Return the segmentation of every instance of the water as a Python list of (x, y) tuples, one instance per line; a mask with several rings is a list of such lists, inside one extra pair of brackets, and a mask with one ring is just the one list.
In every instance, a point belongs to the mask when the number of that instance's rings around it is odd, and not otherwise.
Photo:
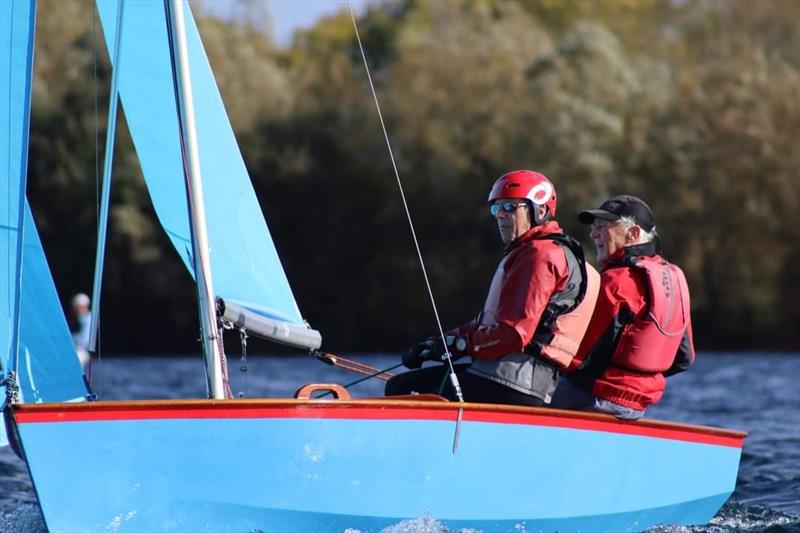
[[(700, 527), (659, 527), (652, 530), (659, 533), (800, 532), (800, 354), (721, 354), (700, 354), (694, 369), (670, 379), (668, 389), (662, 401), (647, 412), (650, 418), (740, 429), (748, 432), (735, 492), (711, 523)], [(95, 389), (103, 399), (198, 398), (206, 394), (201, 360), (197, 358), (107, 358), (95, 367)], [(302, 355), (283, 357), (250, 356), (246, 375), (240, 372), (237, 358), (230, 361), (232, 387), (236, 393), (246, 391), (248, 397), (290, 397), (301, 384), (312, 382), (348, 382), (359, 377)], [(0, 458), (0, 533), (21, 532), (39, 533), (45, 531), (25, 465), (7, 449), (2, 449)], [(423, 516), (390, 527), (383, 533), (444, 533), (450, 530), (435, 517)], [(371, 379), (350, 388), (354, 397), (381, 396), (383, 381)], [(385, 368), (398, 363), (397, 356), (373, 355), (353, 358), (380, 368)]]

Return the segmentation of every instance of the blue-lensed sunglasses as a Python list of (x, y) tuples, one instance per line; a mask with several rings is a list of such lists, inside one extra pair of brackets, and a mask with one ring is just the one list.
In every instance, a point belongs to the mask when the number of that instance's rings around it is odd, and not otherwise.
[(490, 212), (492, 216), (496, 216), (501, 210), (508, 214), (512, 213), (518, 208), (522, 206), (526, 205), (526, 202), (519, 202), (506, 201), (502, 202), (494, 203), (490, 205)]

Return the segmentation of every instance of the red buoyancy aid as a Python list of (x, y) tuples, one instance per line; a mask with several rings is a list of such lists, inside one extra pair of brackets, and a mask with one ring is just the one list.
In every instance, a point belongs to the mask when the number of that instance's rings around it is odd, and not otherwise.
[(644, 273), (648, 288), (647, 300), (648, 308), (646, 315), (625, 327), (618, 343), (612, 359), (614, 365), (644, 373), (661, 373), (669, 369), (672, 365), (679, 347), (690, 321), (690, 303), (688, 287), (684, 274), (678, 267), (669, 263), (659, 256), (638, 256), (630, 265)]
[[(525, 317), (528, 323), (511, 325), (526, 344), (521, 351), (512, 350), (496, 358), (484, 358), (473, 356), (473, 361), (467, 372), (497, 382), (520, 392), (540, 398), (548, 404), (556, 384), (556, 370), (568, 366), (577, 352), (590, 321), (599, 292), (600, 276), (585, 260), (580, 243), (561, 233), (542, 233), (531, 235), (524, 248), (519, 246), (503, 258), (494, 276), (483, 311), (478, 322), (481, 327), (494, 327), (500, 309), (509, 302), (501, 302), (501, 292), (511, 298), (534, 291), (539, 295), (539, 313), (528, 312)], [(526, 277), (517, 276), (517, 282), (525, 282), (517, 291), (509, 291), (509, 273), (515, 270), (513, 265), (522, 258), (537, 263), (539, 272), (557, 272), (555, 278), (549, 275)], [(490, 339), (482, 345), (474, 345), (476, 352), (503, 343), (499, 338)], [(532, 257), (524, 257), (528, 254), (537, 254)], [(546, 282), (551, 279), (556, 284)]]
[(532, 343), (526, 351), (535, 350), (537, 355), (556, 363), (559, 368), (565, 368), (569, 366), (576, 354), (591, 319), (599, 293), (600, 275), (585, 259), (580, 243), (564, 234), (544, 236), (560, 244), (564, 249), (569, 271), (569, 276), (566, 287), (552, 296), (546, 310), (541, 319)]
[[(585, 259), (581, 244), (567, 235), (550, 233), (537, 237), (538, 241), (551, 240), (563, 249), (568, 271), (568, 277), (563, 289), (552, 294), (545, 309), (542, 314), (532, 340), (525, 350), (529, 354), (542, 357), (554, 363), (560, 368), (566, 368), (571, 362), (577, 352), (592, 316), (599, 292), (600, 282), (600, 275)], [(505, 265), (510, 256), (506, 256), (502, 260), (492, 281), (482, 315), (484, 321), (494, 319), (499, 302), (500, 289), (504, 281)]]
[(542, 347), (540, 354), (545, 357), (556, 362), (561, 369), (569, 366), (578, 351), (581, 341), (588, 327), (598, 297), (600, 282), (600, 275), (592, 266), (587, 263), (587, 291), (582, 301), (572, 310), (557, 316), (552, 327), (553, 336), (549, 343)]

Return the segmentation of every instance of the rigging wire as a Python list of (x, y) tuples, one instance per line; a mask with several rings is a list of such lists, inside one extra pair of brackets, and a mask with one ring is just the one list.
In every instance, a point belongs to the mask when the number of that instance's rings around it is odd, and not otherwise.
[[(97, 39), (97, 19), (98, 15), (96, 3), (94, 9), (89, 10), (92, 20), (92, 47), (93, 63), (94, 85), (94, 114), (95, 160), (95, 181), (96, 235), (100, 234), (100, 187), (99, 164), (99, 105)], [(95, 308), (93, 304), (91, 310), (93, 314), (92, 319), (98, 321), (98, 326), (96, 332), (95, 353), (97, 357), (97, 390), (102, 391), (102, 363), (100, 334), (99, 323), (99, 308)], [(90, 374), (87, 379), (91, 390), (92, 386), (91, 372), (92, 364), (92, 354), (89, 350), (89, 359), (88, 366)], [(91, 298), (95, 298), (94, 293)]]
[(244, 377), (244, 391), (239, 393), (240, 399), (249, 395), (248, 379), (247, 348), (247, 341), (248, 335), (246, 329), (242, 327), (239, 328), (239, 333), (241, 349), (241, 354), (240, 371)]
[[(445, 357), (449, 370), (450, 382), (460, 403), (464, 402), (462, 391), (453, 365), (452, 358), (444, 333), (435, 300), (425, 266), (408, 205), (404, 192), (388, 134), (372, 79), (370, 70), (358, 29), (352, 4), (348, 2), (351, 18), (362, 59), (364, 64), (369, 84), (381, 125), (394, 172), (416, 250), (422, 272), (445, 352)], [(463, 407), (459, 407), (453, 446), (453, 454), (457, 449), (463, 412)]]

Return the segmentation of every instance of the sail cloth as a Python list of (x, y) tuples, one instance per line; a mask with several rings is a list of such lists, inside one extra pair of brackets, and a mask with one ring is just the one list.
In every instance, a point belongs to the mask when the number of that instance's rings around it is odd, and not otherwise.
[[(310, 349), (320, 347), (320, 334), (309, 328), (301, 316), (257, 200), (188, 4), (185, 1), (186, 27), (211, 261), (212, 279), (216, 295), (223, 299), (229, 312), (225, 317), (246, 326), (253, 332), (289, 345)], [(137, 2), (125, 3), (119, 70), (119, 92), (128, 125), (154, 207), (160, 222), (190, 273), (195, 276), (190, 229), (169, 44), (164, 5), (160, 2)], [(116, 0), (96, 0), (108, 50), (114, 50), (116, 31)]]
[(25, 185), (26, 179), (28, 134), (35, 6), (31, 0), (0, 2), (0, 367), (3, 372), (9, 370), (9, 362), (16, 353), (18, 340), (19, 284), (21, 269), (21, 241)]
[[(21, 259), (21, 242), (24, 184), (26, 175), (28, 118), (30, 95), (30, 74), (33, 57), (34, 5), (30, 0), (23, 2), (17, 0), (10, 2), (0, 2), (0, 370), (4, 375), (9, 369), (9, 362), (16, 355), (18, 342), (19, 286)], [(6, 434), (3, 429), (0, 433), (0, 445), (7, 445)], [(0, 386), (1, 402), (5, 397), (5, 387)]]
[(79, 361), (51, 274), (30, 208), (26, 199), (25, 206), (22, 284), (18, 361), (18, 379), (22, 403), (85, 401), (88, 392)]
[[(17, 369), (22, 402), (85, 401), (87, 389), (66, 322), (25, 194), (27, 165), (30, 101), (32, 77), (35, 7), (33, 0), (0, 1), (0, 266), (0, 365), (3, 373)], [(0, 428), (0, 444), (7, 444), (5, 431)], [(0, 393), (5, 399), (5, 388), (1, 387)]]

